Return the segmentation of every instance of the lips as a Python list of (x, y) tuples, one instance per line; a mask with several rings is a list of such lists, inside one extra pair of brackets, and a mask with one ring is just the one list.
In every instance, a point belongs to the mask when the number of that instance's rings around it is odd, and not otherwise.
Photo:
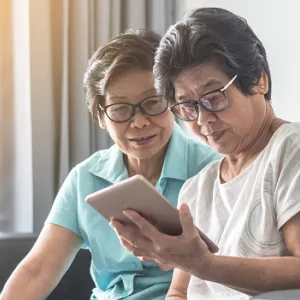
[(128, 139), (131, 141), (140, 141), (149, 139), (155, 136), (156, 135), (153, 135), (149, 136), (139, 137)]
[(209, 140), (216, 141), (223, 135), (225, 131), (217, 131), (219, 132), (214, 132), (206, 135), (206, 136)]
[(129, 139), (132, 143), (133, 142), (138, 145), (145, 145), (151, 142), (152, 140), (156, 135), (155, 133), (155, 135), (147, 136), (133, 138)]

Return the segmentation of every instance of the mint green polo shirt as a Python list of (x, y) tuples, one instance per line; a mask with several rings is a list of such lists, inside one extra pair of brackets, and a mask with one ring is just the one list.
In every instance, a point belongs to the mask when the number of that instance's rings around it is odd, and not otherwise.
[[(157, 300), (164, 300), (171, 281), (172, 271), (166, 272), (162, 271), (154, 263), (143, 263), (122, 247), (116, 234), (105, 219), (85, 202), (86, 196), (128, 178), (128, 173), (123, 160), (123, 154), (116, 145), (108, 149), (99, 151), (72, 169), (58, 193), (46, 222), (63, 226), (80, 236), (83, 240), (82, 248), (88, 249), (91, 253), (92, 259), (90, 271), (96, 287), (90, 299), (113, 299), (142, 300), (148, 299)], [(196, 174), (211, 161), (221, 157), (207, 146), (186, 136), (186, 135), (176, 123), (168, 147), (161, 175), (156, 185), (157, 190), (176, 206), (177, 204), (179, 191), (186, 180)]]

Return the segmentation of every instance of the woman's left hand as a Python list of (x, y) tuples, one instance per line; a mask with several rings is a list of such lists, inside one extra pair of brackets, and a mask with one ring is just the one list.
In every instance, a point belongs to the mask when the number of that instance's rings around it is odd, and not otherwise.
[(193, 219), (186, 204), (182, 204), (179, 210), (180, 221), (182, 226), (183, 231), (181, 235), (177, 236), (171, 236), (164, 234), (159, 231), (151, 224), (139, 214), (137, 212), (130, 210), (125, 211), (124, 214), (134, 222), (138, 226), (122, 224), (116, 220), (112, 220), (110, 224), (115, 230), (123, 246), (129, 250), (135, 256), (149, 258), (161, 263), (172, 267), (181, 269), (187, 272), (192, 273), (193, 268), (206, 267), (210, 264), (213, 257), (206, 244), (201, 238), (196, 228), (193, 223)]

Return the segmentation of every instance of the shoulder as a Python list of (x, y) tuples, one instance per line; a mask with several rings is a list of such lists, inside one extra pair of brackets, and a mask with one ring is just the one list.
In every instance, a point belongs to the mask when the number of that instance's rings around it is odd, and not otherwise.
[(299, 212), (300, 208), (299, 202), (300, 182), (300, 123), (291, 123), (283, 125), (277, 129), (269, 143), (268, 148), (264, 156), (265, 160), (264, 163), (267, 162), (267, 168), (264, 166), (267, 171), (264, 178), (266, 195), (269, 195), (271, 189), (272, 193), (273, 201), (276, 212), (278, 229), (280, 228), (292, 217)]
[[(221, 156), (222, 155), (218, 153), (214, 151), (214, 150), (204, 143), (199, 139), (190, 137), (187, 132), (186, 132), (177, 124), (175, 124), (172, 137), (171, 136), (171, 141), (170, 146), (174, 148), (179, 149), (181, 150), (181, 146), (182, 147), (186, 148), (188, 155), (200, 156), (202, 159), (208, 156), (213, 155), (220, 158)], [(174, 150), (173, 148), (172, 151)]]
[(187, 137), (188, 153), (189, 155), (199, 157), (199, 155), (201, 159), (205, 159), (207, 157), (214, 157), (217, 159), (223, 157), (223, 156), (215, 151), (207, 145), (202, 142), (199, 139), (199, 141), (192, 138)]
[(74, 166), (66, 177), (64, 181), (69, 187), (72, 186), (77, 188), (86, 189), (85, 185), (92, 186), (95, 180), (99, 181), (100, 177), (106, 179), (107, 175), (112, 167), (113, 163), (118, 160), (118, 156), (120, 156), (119, 149), (115, 146), (113, 146), (104, 150), (100, 150), (96, 152), (81, 162)]
[(88, 172), (92, 171), (95, 167), (101, 166), (102, 168), (111, 163), (111, 161), (116, 159), (120, 152), (116, 145), (113, 145), (113, 146), (107, 149), (97, 151), (86, 159), (76, 165), (74, 168), (79, 174)]
[(282, 185), (287, 185), (289, 177), (289, 180), (299, 180), (300, 172), (300, 123), (288, 123), (280, 126), (274, 134), (265, 150), (261, 160), (261, 163), (265, 165), (264, 167), (267, 171), (265, 178), (268, 182), (275, 183)]
[(295, 122), (293, 123), (287, 123), (280, 126), (274, 134), (274, 142), (279, 143), (292, 143), (299, 144), (300, 136), (300, 124), (299, 122)]
[(224, 156), (219, 153), (218, 153), (208, 146), (202, 142), (189, 138), (187, 138), (188, 144), (187, 157), (189, 173), (190, 177), (194, 176), (199, 173), (203, 168), (207, 169), (207, 166), (210, 166), (212, 162), (213, 162), (222, 158)]
[(191, 210), (195, 211), (197, 202), (199, 197), (206, 198), (206, 192), (210, 193), (212, 190), (218, 175), (218, 170), (220, 163), (221, 159), (210, 162), (202, 170), (192, 177), (187, 180), (182, 187), (179, 196), (179, 204), (184, 202), (188, 204)]
[(198, 189), (199, 185), (203, 183), (204, 182), (208, 183), (212, 183), (216, 180), (221, 159), (210, 162), (209, 164), (208, 164), (199, 172), (194, 176), (188, 179), (183, 186), (182, 189), (183, 193), (185, 191), (195, 190)]
[(78, 180), (82, 181), (82, 178), (85, 178), (91, 171), (96, 166), (103, 161), (105, 161), (111, 152), (111, 148), (108, 149), (102, 150), (96, 152), (81, 162), (75, 165), (70, 171), (66, 177), (64, 181), (64, 187), (68, 186), (70, 187), (74, 186), (73, 187), (78, 185)]
[(199, 140), (188, 137), (186, 132), (177, 124), (176, 124), (168, 146), (168, 149), (166, 154), (164, 171), (170, 175), (175, 172), (182, 175), (181, 177), (186, 179), (191, 177), (195, 175), (208, 164), (213, 161), (221, 157), (221, 155), (217, 153)]
[(295, 159), (296, 157), (300, 158), (300, 123), (290, 123), (284, 124), (277, 129), (269, 143), (268, 147), (268, 151), (272, 159)]

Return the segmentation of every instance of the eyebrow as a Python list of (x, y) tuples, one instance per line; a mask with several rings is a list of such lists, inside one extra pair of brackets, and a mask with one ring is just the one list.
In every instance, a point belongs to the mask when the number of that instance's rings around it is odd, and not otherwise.
[[(153, 92), (153, 96), (155, 94), (156, 96), (156, 89), (154, 88), (152, 88), (146, 91), (141, 94), (141, 99), (139, 100), (144, 100), (142, 98), (144, 97), (142, 96), (149, 94)], [(109, 100), (126, 100), (129, 98), (127, 97), (117, 96), (113, 96), (108, 99)]]
[[(215, 84), (219, 84), (221, 89), (223, 87), (223, 83), (219, 80), (215, 78), (209, 78), (205, 83), (200, 85), (201, 86), (196, 87), (196, 89), (197, 91), (201, 89), (205, 89)], [(181, 95), (176, 99), (180, 100), (184, 100), (188, 98), (184, 95)]]
[(202, 84), (199, 88), (206, 88), (214, 84), (218, 84), (222, 85), (223, 83), (219, 80), (215, 78), (209, 78), (206, 83)]

